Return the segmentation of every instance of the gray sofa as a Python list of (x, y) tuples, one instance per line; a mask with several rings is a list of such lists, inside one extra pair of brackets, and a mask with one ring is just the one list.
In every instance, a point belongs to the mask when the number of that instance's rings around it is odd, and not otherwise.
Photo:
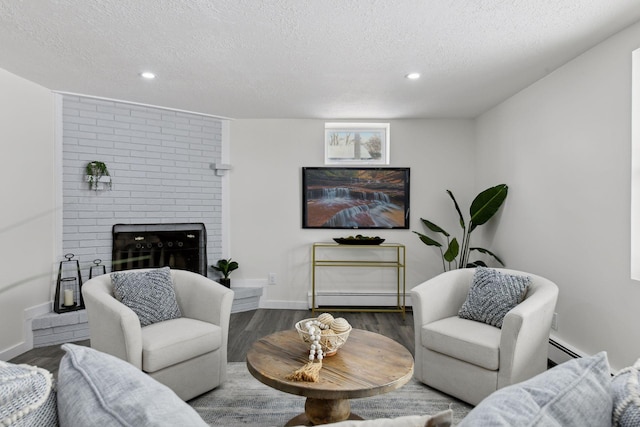
[[(86, 347), (64, 344), (66, 353), (61, 361), (58, 376), (57, 391), (49, 372), (35, 367), (0, 362), (0, 425), (82, 427), (91, 425), (110, 426), (207, 426), (196, 411), (169, 389), (130, 364), (110, 355)], [(527, 426), (598, 427), (614, 425), (623, 427), (640, 425), (639, 381), (640, 360), (634, 365), (620, 371), (615, 377), (611, 377), (606, 353), (602, 352), (596, 355), (566, 362), (524, 382), (505, 387), (489, 395), (465, 417), (459, 426)], [(410, 415), (400, 418), (341, 422), (333, 425), (337, 427), (412, 426), (450, 426), (451, 410), (435, 415)]]

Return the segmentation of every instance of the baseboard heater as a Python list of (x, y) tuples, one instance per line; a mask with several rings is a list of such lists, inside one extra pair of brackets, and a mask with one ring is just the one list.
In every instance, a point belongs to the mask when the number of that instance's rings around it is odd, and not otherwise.
[[(336, 307), (340, 306), (367, 307), (387, 307), (396, 306), (398, 299), (397, 293), (375, 291), (363, 292), (350, 292), (322, 291), (316, 293), (316, 306)], [(412, 306), (410, 293), (406, 292), (404, 301), (406, 306)], [(310, 292), (307, 294), (308, 302), (308, 307), (311, 308), (312, 304), (312, 296)], [(400, 303), (404, 302), (400, 293)]]
[(549, 338), (549, 357), (548, 355), (549, 366), (554, 366), (561, 363), (574, 359), (583, 357), (582, 355), (571, 349), (565, 345), (552, 338)]
[(566, 354), (570, 357), (573, 358), (578, 358), (582, 357), (582, 356), (572, 350), (552, 339), (549, 339), (549, 344)]

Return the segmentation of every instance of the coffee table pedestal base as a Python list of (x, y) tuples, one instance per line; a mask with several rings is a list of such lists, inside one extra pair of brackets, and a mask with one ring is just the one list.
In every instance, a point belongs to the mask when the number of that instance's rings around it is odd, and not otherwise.
[(327, 399), (307, 398), (305, 404), (305, 413), (297, 416), (287, 422), (286, 426), (306, 425), (310, 426), (333, 423), (346, 420), (362, 420), (361, 417), (350, 412), (350, 403), (348, 399)]

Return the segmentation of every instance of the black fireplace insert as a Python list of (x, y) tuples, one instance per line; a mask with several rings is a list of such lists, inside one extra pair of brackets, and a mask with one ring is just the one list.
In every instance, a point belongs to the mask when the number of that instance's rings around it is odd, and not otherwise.
[(164, 223), (162, 224), (115, 224), (112, 230), (113, 240), (112, 263), (112, 271), (119, 271), (132, 269), (168, 267), (191, 271), (207, 277), (206, 230), (204, 223)]

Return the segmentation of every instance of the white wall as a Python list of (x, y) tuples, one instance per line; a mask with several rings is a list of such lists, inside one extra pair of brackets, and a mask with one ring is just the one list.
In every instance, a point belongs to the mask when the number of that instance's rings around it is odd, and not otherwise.
[(640, 24), (636, 24), (592, 49), (477, 119), (477, 179), (480, 186), (502, 180), (510, 185), (510, 193), (495, 238), (494, 247), (504, 255), (509, 267), (534, 272), (555, 281), (560, 289), (558, 307), (558, 329), (551, 334), (588, 355), (606, 349), (612, 366), (617, 369), (633, 364), (640, 354), (637, 326), (640, 322), (640, 283), (630, 280), (630, 171), (631, 141), (631, 52), (640, 45)]
[[(324, 120), (236, 120), (231, 122), (231, 162), (234, 169), (230, 172), (231, 202), (231, 242), (230, 255), (239, 262), (240, 268), (232, 274), (232, 283), (265, 282), (270, 271), (276, 273), (277, 284), (266, 286), (262, 306), (307, 308), (307, 293), (311, 287), (310, 244), (316, 241), (330, 241), (334, 237), (357, 234), (350, 230), (301, 229), (301, 166), (324, 166)], [(441, 263), (433, 248), (426, 247), (411, 230), (424, 231), (420, 222), (420, 216), (430, 218), (453, 231), (457, 228), (456, 214), (445, 190), (452, 189), (462, 205), (468, 206), (473, 189), (474, 163), (474, 125), (472, 120), (395, 120), (391, 122), (391, 167), (411, 167), (411, 201), (410, 212), (411, 226), (409, 230), (362, 230), (359, 234), (380, 236), (390, 242), (402, 243), (407, 246), (407, 290), (442, 271)]]
[(24, 351), (25, 332), (23, 328), (24, 309), (50, 301), (52, 273), (55, 269), (54, 238), (56, 208), (55, 204), (54, 149), (54, 129), (53, 96), (49, 90), (0, 69), (0, 141), (3, 153), (0, 157), (0, 197), (2, 204), (0, 211), (0, 293), (0, 359), (8, 359)]

